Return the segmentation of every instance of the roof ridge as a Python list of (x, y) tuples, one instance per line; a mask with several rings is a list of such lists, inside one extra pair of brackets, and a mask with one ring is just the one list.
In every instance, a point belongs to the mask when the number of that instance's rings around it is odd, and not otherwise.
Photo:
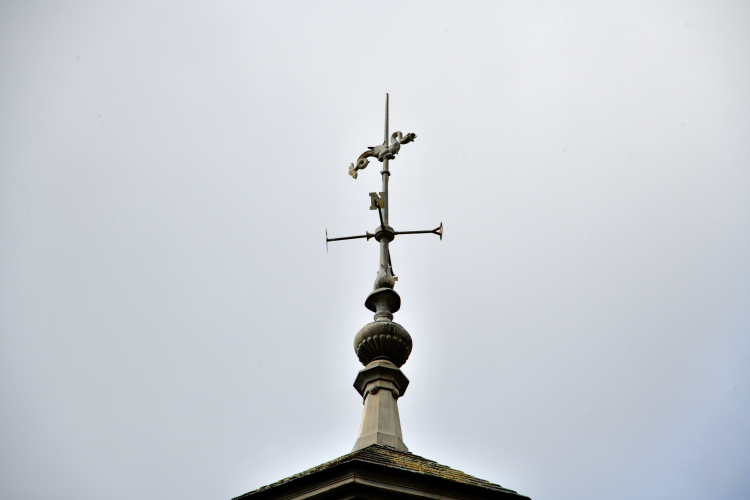
[(388, 446), (374, 444), (364, 448), (354, 451), (324, 463), (247, 493), (236, 498), (235, 500), (277, 487), (295, 480), (345, 463), (355, 461), (380, 465), (418, 474), (440, 478), (451, 481), (497, 491), (516, 493), (495, 483), (482, 479), (415, 454)]

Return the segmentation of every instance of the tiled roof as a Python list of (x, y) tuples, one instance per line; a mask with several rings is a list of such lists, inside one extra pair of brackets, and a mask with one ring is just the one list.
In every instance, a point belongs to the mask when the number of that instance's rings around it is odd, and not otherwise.
[(430, 476), (501, 492), (512, 493), (516, 492), (485, 480), (474, 477), (463, 472), (448, 467), (408, 452), (400, 451), (390, 447), (378, 445), (372, 445), (338, 458), (245, 494), (237, 498), (241, 498), (268, 490), (306, 476), (349, 462), (363, 462)]

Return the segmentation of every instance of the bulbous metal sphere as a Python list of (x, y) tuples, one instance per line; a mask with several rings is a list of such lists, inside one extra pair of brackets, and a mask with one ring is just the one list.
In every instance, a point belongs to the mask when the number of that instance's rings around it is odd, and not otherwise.
[(412, 340), (405, 328), (398, 324), (388, 321), (377, 321), (365, 325), (356, 335), (354, 341), (355, 351), (362, 365), (367, 365), (376, 358), (387, 359), (394, 363), (397, 367), (401, 367), (407, 360), (412, 349)]

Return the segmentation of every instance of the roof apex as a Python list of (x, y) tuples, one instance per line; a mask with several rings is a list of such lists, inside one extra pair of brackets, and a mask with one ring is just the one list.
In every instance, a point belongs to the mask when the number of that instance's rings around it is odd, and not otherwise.
[(423, 475), (496, 492), (516, 495), (520, 498), (528, 498), (522, 495), (518, 495), (515, 491), (440, 464), (409, 452), (405, 452), (388, 446), (376, 445), (371, 445), (281, 480), (257, 489), (235, 498), (234, 500), (247, 499), (252, 496), (262, 493), (347, 463), (356, 462)]

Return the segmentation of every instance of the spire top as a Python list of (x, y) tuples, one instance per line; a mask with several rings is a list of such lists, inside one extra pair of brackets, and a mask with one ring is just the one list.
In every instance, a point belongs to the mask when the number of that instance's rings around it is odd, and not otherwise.
[(396, 231), (389, 224), (389, 161), (394, 160), (401, 149), (401, 145), (413, 142), (416, 137), (414, 133), (403, 134), (398, 131), (389, 136), (389, 95), (386, 93), (384, 140), (382, 145), (369, 147), (349, 168), (349, 174), (357, 180), (359, 170), (365, 169), (369, 163), (368, 158), (374, 157), (383, 164), (382, 176), (382, 191), (369, 193), (369, 209), (377, 211), (380, 225), (375, 228), (374, 233), (367, 232), (363, 235), (334, 238), (329, 238), (326, 230), (326, 242), (363, 238), (376, 240), (380, 246), (380, 262), (373, 289), (365, 301), (365, 306), (374, 313), (374, 321), (364, 326), (355, 336), (354, 345), (356, 354), (365, 367), (359, 374), (355, 382), (355, 387), (362, 397), (365, 406), (358, 440), (355, 445), (355, 450), (374, 444), (387, 445), (406, 451), (402, 436), (396, 401), (405, 391), (409, 381), (400, 369), (409, 357), (412, 347), (411, 337), (404, 327), (393, 322), (393, 314), (400, 309), (402, 299), (394, 289), (397, 278), (394, 272), (389, 246), (398, 234), (437, 234), (442, 241), (443, 227), (442, 222), (436, 229), (416, 231)]

